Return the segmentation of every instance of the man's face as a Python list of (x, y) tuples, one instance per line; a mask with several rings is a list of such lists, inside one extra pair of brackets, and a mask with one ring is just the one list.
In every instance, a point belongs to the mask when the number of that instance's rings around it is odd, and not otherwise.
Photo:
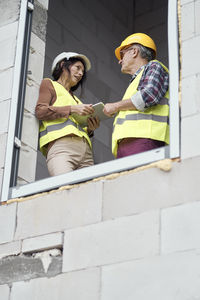
[(133, 57), (133, 52), (134, 48), (133, 47), (135, 46), (131, 45), (128, 45), (130, 46), (125, 47), (120, 51), (120, 55), (121, 59), (120, 59), (119, 63), (121, 66), (121, 71), (122, 73), (131, 74), (132, 69), (131, 67), (133, 63), (134, 58)]

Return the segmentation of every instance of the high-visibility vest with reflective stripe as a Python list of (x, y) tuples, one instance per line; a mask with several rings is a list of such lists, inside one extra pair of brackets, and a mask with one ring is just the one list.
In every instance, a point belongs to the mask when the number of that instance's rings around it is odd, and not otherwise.
[[(124, 138), (132, 137), (139, 138), (148, 138), (165, 142), (165, 143), (169, 144), (169, 92), (167, 91), (165, 95), (161, 101), (156, 105), (150, 107), (143, 112), (135, 110), (120, 111), (117, 115), (114, 121), (113, 127), (112, 142), (112, 151), (115, 157), (117, 156), (118, 141)], [(124, 95), (122, 100), (127, 100), (138, 91), (137, 89), (144, 70), (144, 67), (141, 71), (131, 83), (128, 87)], [(159, 62), (167, 72), (169, 71), (163, 64)]]
[[(39, 135), (40, 139), (40, 149), (43, 154), (46, 155), (47, 151), (47, 144), (52, 141), (70, 134), (74, 134), (80, 137), (85, 137), (87, 140), (90, 146), (92, 146), (91, 141), (87, 133), (87, 132), (86, 128), (81, 128), (76, 120), (70, 115), (68, 119), (64, 118), (60, 118), (53, 120), (51, 120), (41, 121), (40, 127), (40, 131)], [(75, 96), (75, 100), (71, 95), (62, 85), (55, 81), (50, 80), (52, 83), (56, 93), (56, 100), (53, 105), (54, 106), (64, 106), (82, 104), (82, 102)]]

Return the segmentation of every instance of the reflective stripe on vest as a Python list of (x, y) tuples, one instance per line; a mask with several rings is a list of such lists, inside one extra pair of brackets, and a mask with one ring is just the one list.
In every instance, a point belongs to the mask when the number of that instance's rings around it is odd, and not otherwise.
[(46, 129), (40, 132), (39, 135), (40, 138), (47, 134), (49, 132), (62, 129), (63, 128), (66, 126), (71, 125), (77, 128), (78, 128), (78, 130), (85, 132), (80, 126), (71, 120), (69, 119), (68, 118), (65, 122), (51, 125), (47, 126)]
[[(169, 95), (168, 90), (165, 95), (161, 101), (157, 105), (149, 107), (143, 112), (135, 110), (120, 111), (117, 115), (114, 121), (112, 140), (112, 151), (115, 157), (117, 155), (118, 141), (122, 139), (127, 137), (144, 138), (148, 138), (163, 141), (169, 144)], [(129, 85), (123, 97), (123, 100), (130, 99), (131, 96), (138, 92), (138, 86), (144, 71), (144, 67), (133, 81)], [(167, 72), (169, 71), (163, 64), (159, 62)]]
[(117, 118), (117, 120), (115, 124), (116, 126), (116, 124), (121, 125), (126, 121), (131, 120), (151, 120), (159, 122), (163, 122), (169, 124), (169, 118), (168, 116), (164, 116), (152, 115), (154, 114), (149, 115), (141, 113), (139, 114), (130, 114), (125, 116), (125, 118)]

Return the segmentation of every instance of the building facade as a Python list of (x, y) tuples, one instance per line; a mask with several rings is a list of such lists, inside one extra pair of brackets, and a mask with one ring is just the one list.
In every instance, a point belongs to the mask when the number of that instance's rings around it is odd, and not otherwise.
[[(0, 4), (1, 13), (0, 26), (0, 43), (1, 47), (0, 68), (0, 112), (2, 121), (0, 129), (0, 181), (2, 200), (0, 208), (0, 300), (46, 299), (101, 300), (141, 299), (184, 300), (200, 298), (200, 264), (199, 260), (200, 240), (199, 202), (198, 179), (200, 160), (200, 138), (198, 134), (200, 111), (200, 99), (198, 93), (200, 89), (200, 61), (198, 55), (200, 43), (200, 0), (163, 1), (153, 0), (106, 1), (102, 0), (48, 1), (3, 0)], [(121, 163), (114, 160), (110, 150), (112, 120), (103, 122), (95, 134), (93, 141), (95, 164), (87, 173), (77, 171), (70, 175), (53, 178), (48, 178), (45, 161), (38, 150), (38, 122), (35, 117), (34, 112), (40, 83), (43, 77), (49, 77), (52, 60), (61, 51), (74, 51), (84, 53), (91, 59), (92, 68), (89, 73), (83, 96), (87, 103), (108, 102), (120, 100), (130, 78), (121, 74), (114, 55), (114, 48), (127, 36), (134, 32), (144, 32), (152, 36), (158, 46), (158, 59), (169, 66), (171, 81), (170, 89), (171, 113), (170, 125), (172, 142), (169, 148), (126, 159)], [(178, 45), (178, 60), (176, 61), (176, 49)]]

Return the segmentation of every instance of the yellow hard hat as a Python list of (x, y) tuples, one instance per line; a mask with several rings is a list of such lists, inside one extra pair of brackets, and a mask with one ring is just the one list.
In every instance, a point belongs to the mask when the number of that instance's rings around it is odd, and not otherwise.
[(115, 54), (118, 60), (120, 60), (121, 59), (120, 54), (120, 50), (121, 50), (126, 46), (130, 45), (134, 43), (137, 43), (149, 48), (153, 49), (155, 52), (156, 54), (156, 46), (153, 40), (147, 35), (143, 33), (136, 33), (129, 36), (123, 41), (119, 47), (115, 49)]

